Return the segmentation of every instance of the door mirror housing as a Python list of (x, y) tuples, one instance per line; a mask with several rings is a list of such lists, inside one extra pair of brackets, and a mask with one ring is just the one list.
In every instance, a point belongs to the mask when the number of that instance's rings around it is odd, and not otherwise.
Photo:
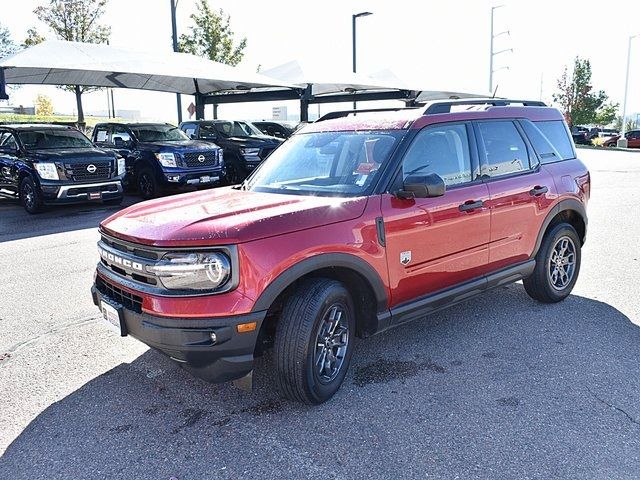
[(0, 146), (0, 154), (10, 155), (17, 156), (19, 152), (17, 148), (13, 146), (9, 146), (5, 145), (6, 146)]
[(443, 196), (446, 190), (446, 186), (442, 177), (434, 173), (424, 175), (410, 175), (404, 180), (402, 189), (395, 194), (400, 198), (406, 199), (417, 198), (429, 198)]

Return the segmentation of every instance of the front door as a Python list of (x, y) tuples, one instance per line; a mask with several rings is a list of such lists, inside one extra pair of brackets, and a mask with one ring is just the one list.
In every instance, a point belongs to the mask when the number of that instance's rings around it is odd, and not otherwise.
[(490, 214), (485, 202), (489, 199), (488, 188), (480, 179), (473, 131), (468, 123), (454, 123), (426, 127), (417, 134), (405, 155), (395, 185), (401, 189), (402, 182), (408, 175), (418, 173), (423, 174), (436, 173), (444, 179), (447, 191), (442, 197), (428, 198), (402, 199), (390, 193), (382, 195), (381, 206), (385, 233), (387, 258), (392, 296), (391, 305), (395, 306), (481, 276), (486, 272), (488, 260), (488, 246), (490, 235)]
[(7, 187), (17, 187), (17, 169), (16, 162), (18, 159), (17, 155), (18, 149), (18, 145), (14, 135), (10, 132), (0, 130), (0, 188)]

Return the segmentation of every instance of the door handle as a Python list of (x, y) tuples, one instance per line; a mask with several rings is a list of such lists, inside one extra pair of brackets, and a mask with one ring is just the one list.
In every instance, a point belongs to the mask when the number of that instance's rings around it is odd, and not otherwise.
[(539, 196), (548, 192), (548, 187), (546, 186), (536, 186), (528, 192), (532, 196)]
[(461, 212), (470, 211), (481, 208), (484, 206), (484, 202), (479, 200), (476, 201), (470, 200), (458, 206)]

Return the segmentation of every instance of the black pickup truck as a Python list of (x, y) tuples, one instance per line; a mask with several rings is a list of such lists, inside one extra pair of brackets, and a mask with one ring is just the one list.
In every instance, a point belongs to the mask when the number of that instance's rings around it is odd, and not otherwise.
[(18, 197), (28, 213), (40, 213), (44, 205), (76, 203), (81, 202), (121, 203), (123, 196), (122, 180), (125, 172), (125, 160), (117, 153), (96, 148), (84, 134), (73, 127), (49, 124), (2, 124), (0, 128), (0, 190), (7, 195)]
[(170, 190), (183, 191), (197, 188), (221, 185), (225, 180), (224, 161), (221, 148), (214, 144), (190, 139), (178, 127), (164, 123), (102, 123), (96, 125), (93, 132), (93, 142), (103, 148), (112, 149), (125, 157), (127, 173), (124, 181), (125, 187), (135, 187), (144, 199), (157, 197)]
[(282, 139), (264, 135), (256, 128), (247, 122), (222, 120), (200, 120), (180, 123), (180, 127), (190, 138), (214, 143), (223, 149), (228, 182), (234, 184), (240, 183), (274, 150), (282, 143)]

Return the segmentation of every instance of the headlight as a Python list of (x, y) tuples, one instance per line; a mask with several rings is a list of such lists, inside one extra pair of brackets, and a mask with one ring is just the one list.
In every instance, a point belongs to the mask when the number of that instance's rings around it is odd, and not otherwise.
[(257, 156), (259, 153), (260, 149), (258, 148), (241, 148), (240, 151), (241, 152), (243, 156)]
[(175, 155), (172, 153), (155, 153), (155, 155), (158, 160), (161, 164), (162, 166), (169, 167), (177, 167), (176, 162)]
[(231, 273), (230, 261), (227, 256), (221, 253), (170, 253), (163, 256), (162, 260), (153, 266), (148, 266), (147, 270), (157, 276), (164, 287), (171, 290), (213, 290), (224, 285), (229, 280)]
[(126, 171), (126, 162), (124, 158), (120, 157), (121, 158), (117, 158), (117, 174), (118, 176), (123, 175)]
[(58, 172), (55, 164), (50, 162), (43, 162), (41, 163), (35, 163), (35, 167), (39, 176), (45, 180), (59, 180)]
[(220, 165), (223, 165), (224, 163), (224, 158), (223, 151), (224, 150), (220, 149), (218, 155)]

